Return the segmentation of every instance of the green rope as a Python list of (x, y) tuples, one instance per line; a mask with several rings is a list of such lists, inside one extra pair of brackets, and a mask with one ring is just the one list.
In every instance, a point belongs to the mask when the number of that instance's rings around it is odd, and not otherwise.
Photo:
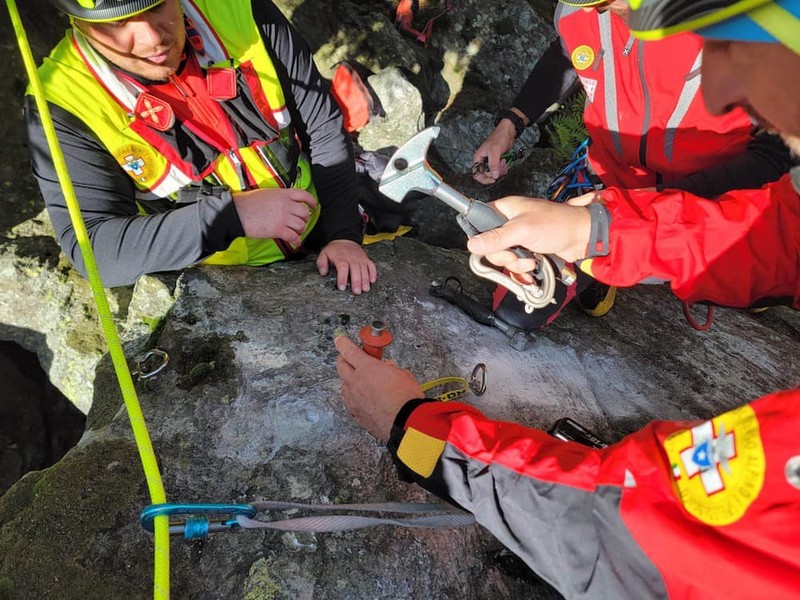
[[(19, 47), (40, 116), (54, 164), (62, 189), (76, 236), (84, 261), (103, 331), (122, 394), (142, 463), (152, 503), (157, 504), (166, 502), (166, 497), (155, 455), (124, 353), (111, 313), (85, 226), (64, 157), (59, 144), (27, 37), (14, 0), (7, 0), (7, 5)], [(154, 599), (169, 599), (170, 589), (168, 516), (155, 518), (155, 554)]]

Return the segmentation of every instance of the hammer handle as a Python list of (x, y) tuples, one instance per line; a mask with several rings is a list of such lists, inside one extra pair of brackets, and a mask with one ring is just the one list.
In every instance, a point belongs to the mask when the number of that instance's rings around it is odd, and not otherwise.
[[(504, 224), (507, 220), (502, 214), (489, 205), (482, 202), (473, 200), (463, 217), (477, 232), (484, 232), (498, 227)], [(535, 258), (532, 252), (520, 247), (516, 247), (511, 249), (514, 254), (520, 258)]]

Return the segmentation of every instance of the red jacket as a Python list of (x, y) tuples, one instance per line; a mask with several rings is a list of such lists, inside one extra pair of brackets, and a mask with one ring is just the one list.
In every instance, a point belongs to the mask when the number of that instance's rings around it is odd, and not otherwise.
[(800, 410), (800, 391), (788, 391), (768, 396), (709, 421), (688, 423), (655, 422), (606, 449), (598, 450), (553, 438), (543, 432), (510, 423), (489, 420), (473, 407), (456, 403), (428, 402), (415, 408), (404, 424), (396, 424), (390, 442), (400, 469), (424, 487), (474, 513), (477, 520), (568, 598), (670, 598), (711, 600), (796, 599), (800, 590)]
[(727, 306), (744, 307), (765, 299), (789, 303), (800, 309), (800, 282), (798, 275), (800, 256), (800, 166), (781, 179), (758, 190), (741, 190), (728, 192), (710, 201), (680, 191), (658, 193), (610, 188), (599, 192), (611, 215), (609, 235), (610, 249), (608, 256), (583, 261), (580, 268), (608, 285), (629, 286), (651, 279), (669, 281), (676, 296), (688, 302), (707, 301)]
[(700, 90), (701, 38), (691, 34), (676, 35), (660, 41), (643, 41), (634, 39), (623, 19), (609, 12), (587, 11), (559, 5), (556, 21), (557, 29), (587, 94), (584, 119), (592, 143), (589, 150), (589, 163), (605, 185), (627, 188), (652, 187), (711, 167), (744, 152), (746, 144), (751, 138), (752, 123), (744, 111), (738, 109), (721, 117), (712, 116), (706, 111)]

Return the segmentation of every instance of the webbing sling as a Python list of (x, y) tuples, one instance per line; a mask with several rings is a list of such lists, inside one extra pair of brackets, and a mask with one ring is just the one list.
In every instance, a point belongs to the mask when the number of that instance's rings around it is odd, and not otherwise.
[[(170, 534), (181, 535), (188, 540), (206, 538), (210, 533), (231, 532), (240, 529), (258, 529), (289, 532), (322, 533), (342, 532), (387, 525), (406, 528), (459, 528), (474, 525), (476, 520), (471, 513), (440, 503), (404, 503), (396, 502), (349, 504), (319, 504), (271, 501), (260, 501), (249, 504), (162, 504), (149, 506), (142, 511), (140, 520), (143, 528), (149, 531), (153, 531), (153, 520), (161, 515), (175, 517), (170, 523)], [(288, 518), (280, 518), (267, 521), (254, 519), (258, 513), (273, 513), (286, 511), (302, 511), (316, 513), (332, 513)]]
[(241, 527), (251, 529), (255, 528), (285, 531), (316, 532), (340, 532), (384, 525), (389, 525), (407, 528), (456, 528), (470, 526), (475, 524), (474, 516), (470, 513), (434, 503), (386, 503), (330, 505), (275, 502), (256, 502), (251, 505), (259, 511), (307, 509), (324, 512), (337, 511), (348, 511), (357, 513), (374, 514), (394, 513), (412, 515), (406, 518), (378, 516), (345, 515), (339, 514), (310, 516), (270, 522), (260, 521), (244, 516), (237, 516), (236, 520)]

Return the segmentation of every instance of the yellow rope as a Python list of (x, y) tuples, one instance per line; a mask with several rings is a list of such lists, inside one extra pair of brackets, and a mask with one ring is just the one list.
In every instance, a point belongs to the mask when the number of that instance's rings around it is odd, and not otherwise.
[[(7, 0), (7, 5), (27, 74), (29, 78), (54, 164), (67, 205), (78, 243), (81, 250), (105, 337), (116, 373), (144, 470), (152, 504), (167, 503), (164, 488), (152, 445), (126, 360), (111, 313), (85, 226), (61, 149), (56, 136), (55, 130), (25, 31), (14, 0)], [(155, 566), (154, 599), (169, 599), (170, 589), (168, 516), (155, 517)]]

